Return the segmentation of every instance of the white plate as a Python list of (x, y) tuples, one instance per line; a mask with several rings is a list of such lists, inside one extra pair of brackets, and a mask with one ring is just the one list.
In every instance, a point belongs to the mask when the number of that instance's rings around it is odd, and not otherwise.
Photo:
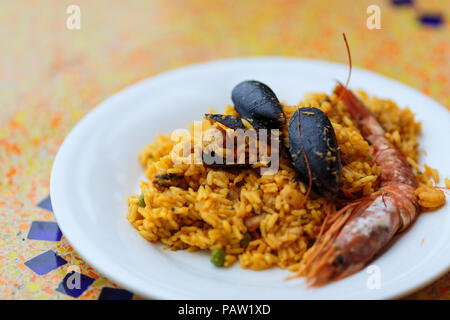
[[(380, 299), (402, 296), (429, 283), (447, 271), (450, 265), (450, 215), (449, 204), (434, 213), (423, 213), (410, 230), (397, 238), (388, 250), (372, 263), (379, 267), (380, 289), (374, 289), (367, 285), (370, 276), (368, 268), (346, 279), (318, 289), (308, 289), (302, 279), (284, 280), (291, 273), (277, 268), (258, 272), (241, 269), (237, 263), (231, 268), (217, 268), (211, 264), (207, 253), (196, 253), (164, 251), (161, 245), (151, 244), (142, 238), (126, 219), (126, 199), (129, 195), (139, 193), (139, 181), (145, 178), (137, 157), (139, 150), (155, 139), (157, 132), (167, 133), (176, 128), (185, 128), (191, 121), (200, 119), (211, 106), (220, 112), (225, 104), (231, 104), (230, 94), (233, 87), (242, 80), (257, 79), (269, 85), (281, 100), (291, 104), (297, 104), (306, 92), (331, 92), (337, 78), (345, 82), (348, 66), (321, 61), (283, 58), (251, 58), (211, 62), (174, 70), (138, 83), (107, 99), (80, 121), (68, 136), (61, 147), (54, 162), (51, 178), (51, 198), (57, 221), (63, 233), (74, 248), (86, 261), (111, 280), (145, 297), (172, 299)], [(423, 124), (421, 147), (427, 152), (422, 160), (448, 177), (450, 153), (450, 113), (442, 106), (418, 92), (400, 83), (354, 67), (350, 87), (365, 89), (369, 94), (392, 99), (402, 107), (409, 106)]]

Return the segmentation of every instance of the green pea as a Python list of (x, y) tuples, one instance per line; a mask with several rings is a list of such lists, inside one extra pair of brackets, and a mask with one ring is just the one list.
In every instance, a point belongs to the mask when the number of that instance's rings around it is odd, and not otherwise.
[(252, 237), (250, 233), (246, 233), (242, 239), (240, 241), (240, 246), (244, 248), (248, 248), (247, 247), (252, 239)]
[(215, 265), (219, 267), (223, 266), (225, 261), (225, 251), (221, 249), (214, 249), (211, 254), (211, 258), (210, 261)]
[(139, 198), (139, 207), (145, 207), (146, 205), (144, 197), (144, 194), (141, 194)]

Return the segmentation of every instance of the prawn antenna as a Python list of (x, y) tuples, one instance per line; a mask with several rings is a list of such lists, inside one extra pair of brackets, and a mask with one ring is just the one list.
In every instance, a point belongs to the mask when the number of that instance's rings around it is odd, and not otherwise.
[(346, 89), (342, 91), (339, 97), (339, 99), (340, 101), (343, 95), (347, 90), (348, 85), (351, 77), (352, 69), (352, 63), (351, 54), (349, 46), (345, 33), (342, 33), (343, 37), (346, 47), (348, 58), (349, 67), (349, 71), (348, 75), (347, 80), (344, 87)]

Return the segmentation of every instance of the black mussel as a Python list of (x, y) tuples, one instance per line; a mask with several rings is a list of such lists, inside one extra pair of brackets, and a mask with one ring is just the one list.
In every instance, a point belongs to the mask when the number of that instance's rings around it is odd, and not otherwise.
[(242, 118), (251, 119), (268, 129), (273, 129), (280, 128), (287, 122), (281, 104), (273, 91), (266, 85), (260, 82), (253, 80), (248, 80), (240, 83), (232, 89), (232, 100), (235, 108)]
[(205, 114), (205, 118), (209, 120), (214, 122), (218, 122), (227, 127), (233, 129), (262, 129), (263, 127), (258, 123), (251, 119), (246, 119), (229, 115), (215, 114)]
[(164, 174), (159, 174), (154, 176), (153, 182), (157, 187), (162, 188), (168, 188), (173, 186), (182, 188), (184, 189), (187, 185), (185, 178), (184, 180), (184, 175), (175, 173), (166, 173)]
[[(308, 184), (309, 182), (309, 174), (311, 174), (312, 184), (313, 190), (317, 193), (327, 197), (335, 197), (339, 190), (341, 174), (341, 161), (336, 138), (334, 130), (329, 119), (320, 109), (308, 107), (296, 109), (291, 118), (289, 124), (289, 150), (294, 167), (299, 174), (301, 180)], [(305, 153), (310, 169), (309, 173), (305, 157)]]

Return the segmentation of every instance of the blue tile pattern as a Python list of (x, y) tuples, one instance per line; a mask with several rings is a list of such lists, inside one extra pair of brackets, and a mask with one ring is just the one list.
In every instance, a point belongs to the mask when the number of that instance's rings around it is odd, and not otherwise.
[[(76, 271), (73, 271), (66, 274), (55, 290), (74, 298), (78, 298), (91, 286), (95, 279)], [(61, 266), (67, 264), (67, 261), (52, 250), (49, 250), (25, 262), (25, 265), (38, 275), (44, 275)], [(27, 237), (30, 240), (61, 241), (62, 233), (57, 223), (50, 221), (32, 221)], [(98, 298), (100, 300), (131, 300), (134, 294), (128, 290), (109, 287), (103, 287)], [(48, 196), (37, 204), (38, 207), (53, 212), (50, 196)]]
[(98, 300), (131, 300), (133, 296), (133, 293), (127, 290), (108, 287), (104, 287), (101, 291)]
[(420, 21), (422, 25), (432, 27), (438, 27), (442, 25), (444, 21), (443, 17), (441, 14), (437, 13), (424, 13), (419, 16), (419, 21)]
[(58, 254), (51, 250), (49, 250), (31, 259), (24, 263), (26, 266), (39, 275), (43, 275), (48, 273), (53, 270), (67, 263), (67, 261), (58, 255)]
[(51, 201), (50, 196), (48, 196), (39, 203), (38, 204), (37, 206), (46, 210), (53, 212), (52, 204)]
[(396, 6), (412, 6), (414, 2), (413, 0), (391, 0), (391, 3)]
[(75, 271), (71, 271), (73, 272), (68, 273), (61, 282), (56, 289), (57, 291), (75, 298), (77, 298), (82, 295), (95, 280), (94, 278), (85, 275)]
[(30, 228), (27, 238), (29, 239), (36, 240), (57, 241), (61, 241), (62, 233), (56, 222), (46, 221), (33, 221)]

